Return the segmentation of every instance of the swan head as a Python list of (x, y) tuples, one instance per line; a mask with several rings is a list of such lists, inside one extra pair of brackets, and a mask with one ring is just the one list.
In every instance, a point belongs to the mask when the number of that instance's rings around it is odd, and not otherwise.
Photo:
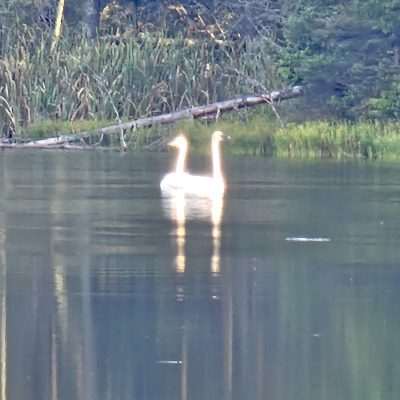
[(170, 146), (180, 148), (187, 147), (188, 143), (187, 139), (186, 138), (183, 134), (180, 134), (167, 144)]
[(212, 141), (215, 143), (219, 143), (225, 140), (230, 140), (231, 138), (230, 136), (226, 135), (221, 131), (214, 131), (214, 133), (212, 135)]

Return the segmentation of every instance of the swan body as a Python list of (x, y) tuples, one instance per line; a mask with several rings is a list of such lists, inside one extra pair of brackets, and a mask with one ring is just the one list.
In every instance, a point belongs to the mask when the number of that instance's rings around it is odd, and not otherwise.
[(177, 147), (179, 151), (174, 172), (169, 173), (165, 175), (160, 184), (161, 189), (162, 191), (175, 190), (179, 190), (182, 185), (181, 184), (182, 181), (187, 174), (184, 172), (187, 152), (188, 146), (188, 142), (185, 136), (179, 135), (172, 141), (167, 144), (170, 146)]
[(168, 174), (162, 179), (160, 186), (162, 191), (167, 192), (173, 192), (180, 191), (188, 194), (204, 196), (211, 196), (223, 194), (225, 189), (225, 183), (221, 167), (220, 144), (224, 137), (223, 133), (219, 131), (215, 131), (212, 136), (211, 144), (212, 160), (212, 176), (193, 175), (185, 172), (185, 164), (188, 145), (187, 139), (182, 135), (180, 135), (168, 144), (179, 148), (175, 171)]
[(180, 191), (186, 194), (201, 195), (207, 195), (222, 194), (225, 189), (225, 184), (223, 180), (216, 180), (211, 177), (205, 176), (198, 176), (187, 173), (179, 174), (173, 172), (166, 175), (163, 179), (160, 185), (163, 192), (173, 192)]

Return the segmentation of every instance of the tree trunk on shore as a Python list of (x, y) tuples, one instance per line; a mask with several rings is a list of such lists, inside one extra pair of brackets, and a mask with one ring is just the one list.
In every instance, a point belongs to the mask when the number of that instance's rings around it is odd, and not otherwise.
[(64, 10), (65, 0), (59, 0), (58, 3), (57, 9), (56, 18), (51, 47), (52, 51), (53, 50), (57, 44), (61, 34), (62, 25), (64, 13)]

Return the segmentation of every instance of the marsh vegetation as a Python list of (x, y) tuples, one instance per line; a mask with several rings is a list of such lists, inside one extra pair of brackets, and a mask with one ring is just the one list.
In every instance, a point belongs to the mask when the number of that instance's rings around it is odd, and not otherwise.
[[(261, 106), (255, 111), (243, 111), (216, 122), (237, 137), (231, 151), (238, 153), (272, 155), (282, 157), (322, 157), (397, 158), (400, 141), (397, 121), (399, 116), (398, 94), (399, 46), (400, 42), (395, 2), (384, 1), (381, 6), (370, 2), (337, 2), (327, 7), (317, 0), (257, 2), (250, 0), (233, 5), (228, 2), (163, 2), (153, 1), (148, 3), (100, 2), (95, 32), (87, 28), (88, 20), (82, 10), (86, 3), (69, 2), (66, 6), (61, 35), (54, 43), (54, 32), (56, 1), (40, 0), (34, 4), (24, 0), (7, 0), (0, 8), (0, 131), (3, 136), (18, 138), (43, 137), (94, 129), (120, 122), (164, 113), (253, 93), (260, 93), (297, 84), (306, 85), (305, 98), (275, 105), (282, 120), (267, 106)], [(147, 132), (137, 131), (126, 133), (130, 147), (135, 149), (152, 142), (154, 129)], [(213, 128), (209, 121), (202, 124), (185, 124), (196, 146), (202, 148), (201, 138)]]

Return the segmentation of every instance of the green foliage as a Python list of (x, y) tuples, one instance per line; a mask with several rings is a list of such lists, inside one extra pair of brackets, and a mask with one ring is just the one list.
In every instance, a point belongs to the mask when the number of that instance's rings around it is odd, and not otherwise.
[(214, 130), (221, 130), (231, 138), (227, 147), (226, 151), (232, 154), (253, 155), (271, 155), (275, 154), (275, 148), (274, 133), (277, 129), (278, 125), (276, 119), (269, 112), (262, 114), (259, 112), (251, 115), (247, 115), (245, 119), (241, 120), (236, 117), (229, 118), (205, 125), (205, 124), (197, 121), (193, 122), (185, 122), (178, 124), (176, 131), (185, 132), (189, 137), (193, 151), (204, 153), (209, 152), (209, 145), (211, 134)]
[(210, 136), (214, 130), (219, 129), (233, 138), (224, 150), (230, 154), (243, 155), (275, 156), (279, 158), (310, 159), (319, 159), (323, 158), (336, 159), (400, 160), (400, 123), (363, 122), (353, 123), (348, 122), (316, 121), (301, 123), (291, 123), (284, 127), (279, 126), (271, 114), (267, 112), (263, 114), (257, 112), (240, 122), (236, 117), (207, 125), (197, 122), (186, 122), (179, 124), (172, 134), (183, 132), (187, 134), (190, 140), (192, 152), (208, 153)]
[[(109, 121), (149, 116), (250, 93), (301, 83), (307, 85), (307, 97), (296, 102), (297, 109), (290, 109), (289, 119), (298, 120), (372, 121), (358, 124), (317, 122), (291, 126), (285, 130), (279, 129), (270, 117), (251, 117), (245, 130), (241, 122), (227, 121), (235, 139), (232, 147), (237, 152), (294, 156), (343, 157), (349, 154), (359, 157), (378, 158), (393, 152), (396, 147), (398, 130), (389, 121), (399, 120), (400, 110), (400, 0), (328, 0), (281, 0), (265, 1), (253, 0), (237, 3), (225, 1), (215, 2), (208, 8), (201, 2), (149, 2), (137, 7), (128, 2), (106, 7), (102, 14), (102, 23), (98, 38), (90, 41), (80, 30), (78, 22), (84, 3), (71, 0), (67, 5), (63, 37), (55, 50), (50, 52), (52, 21), (46, 22), (46, 12), (54, 10), (55, 0), (5, 0), (0, 5), (0, 132), (44, 135), (72, 121)], [(385, 133), (374, 128), (375, 121), (388, 121), (389, 131)], [(59, 121), (56, 126), (43, 129), (43, 120)], [(364, 132), (357, 130), (362, 125)]]
[(399, 59), (400, 55), (400, 24), (398, 16), (400, 5), (398, 0), (335, 2), (324, 6), (321, 1), (302, 1), (297, 10), (288, 15), (284, 27), (285, 45), (281, 50), (280, 70), (283, 77), (293, 83), (303, 82), (310, 86), (310, 105), (324, 109), (327, 114), (333, 112), (337, 117), (355, 119), (364, 116), (374, 118), (397, 118), (396, 109), (397, 78), (400, 71)]
[(85, 131), (95, 131), (95, 130), (109, 125), (109, 121), (93, 120), (62, 121), (60, 120), (44, 120), (40, 121), (37, 121), (31, 124), (23, 130), (22, 135), (28, 138), (32, 138), (37, 139), (66, 134), (77, 133)]
[(264, 86), (275, 87), (277, 81), (276, 74), (269, 52), (269, 42), (261, 40), (249, 41), (246, 51), (238, 52), (236, 48), (228, 43), (224, 46), (200, 41), (189, 41), (183, 37), (168, 38), (161, 34), (144, 34), (137, 38), (124, 39), (117, 43), (99, 38), (96, 43), (79, 34), (66, 34), (60, 42), (56, 51), (49, 55), (50, 36), (27, 28), (23, 35), (15, 37), (15, 46), (8, 48), (4, 60), (0, 65), (1, 95), (9, 105), (11, 116), (6, 122), (13, 120), (17, 132), (19, 127), (43, 119), (59, 119), (67, 121), (82, 119), (108, 119), (137, 118), (171, 111), (201, 104), (206, 104), (235, 96), (239, 93), (253, 92), (254, 88), (245, 77), (250, 76)]
[(381, 91), (380, 96), (376, 98), (370, 98), (367, 103), (368, 111), (367, 115), (372, 118), (379, 119), (389, 118), (395, 120), (400, 120), (400, 81), (394, 80), (389, 88)]
[(340, 122), (314, 121), (301, 124), (290, 124), (285, 128), (277, 131), (275, 137), (277, 151), (277, 155), (281, 157), (308, 158), (333, 158), (338, 159), (349, 158), (374, 159), (387, 160), (400, 158), (400, 123), (358, 122), (359, 123)]

